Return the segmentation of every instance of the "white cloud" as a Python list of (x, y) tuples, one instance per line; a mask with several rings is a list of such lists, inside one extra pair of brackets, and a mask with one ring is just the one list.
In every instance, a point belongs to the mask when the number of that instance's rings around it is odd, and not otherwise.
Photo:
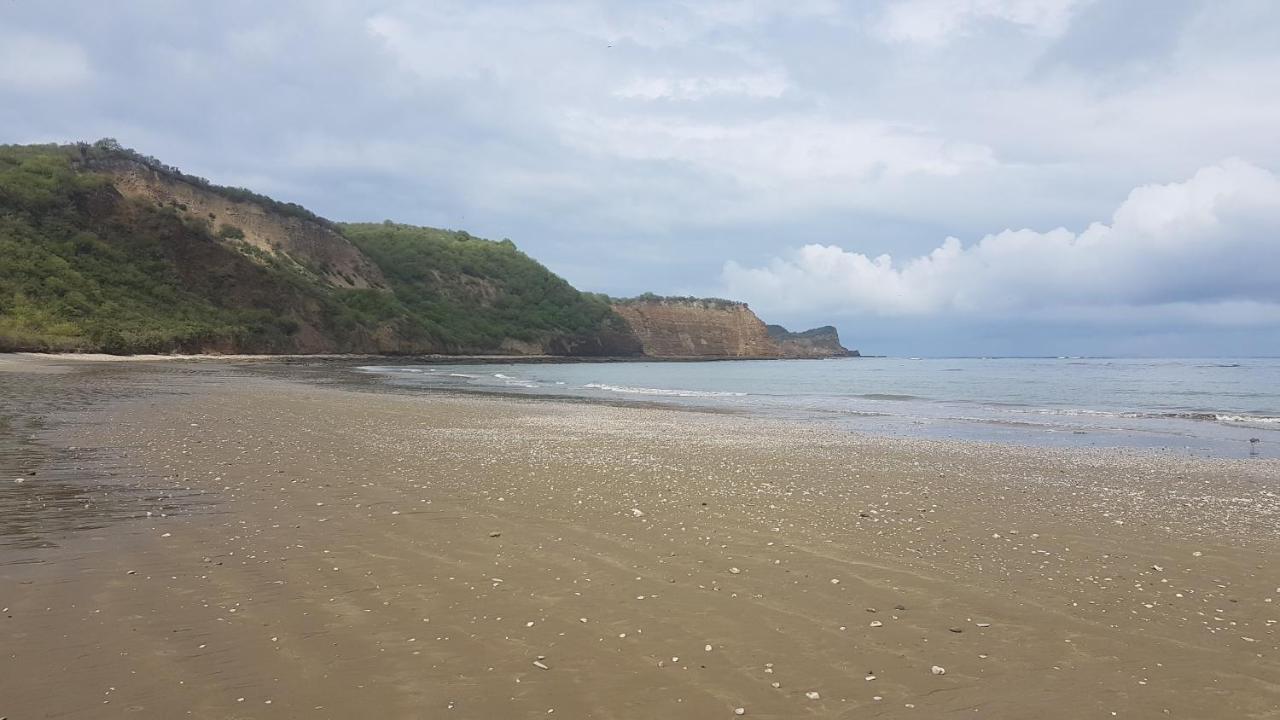
[(839, 17), (843, 8), (838, 0), (719, 0), (714, 2), (696, 1), (681, 4), (686, 11), (712, 26), (735, 25), (740, 26), (757, 25), (783, 17), (812, 17), (827, 20)]
[(917, 43), (929, 45), (942, 43), (955, 37), (968, 34), (976, 24), (988, 20), (1004, 21), (1041, 35), (1054, 36), (1061, 34), (1068, 26), (1072, 13), (1087, 0), (902, 0), (886, 7), (875, 29), (880, 36), (888, 41)]
[[(369, 85), (422, 117), (421, 132), (379, 136), (402, 145), (402, 176), (455, 167), (447, 182), (500, 203), (507, 178), (545, 174), (583, 176), (566, 197), (561, 183), (511, 189), (511, 206), (542, 208), (577, 202), (592, 217), (636, 235), (689, 223), (705, 227), (810, 223), (807, 212), (855, 213), (970, 233), (976, 229), (1099, 216), (1117, 192), (1147, 177), (1176, 177), (1219, 158), (1238, 155), (1272, 166), (1280, 163), (1271, 130), (1280, 114), (1274, 58), (1266, 53), (1211, 63), (1202, 51), (1161, 60), (1164, 71), (1134, 86), (1107, 86), (1058, 64), (1053, 72), (1035, 73), (1040, 57), (1073, 23), (1089, 21), (1079, 10), (1088, 0), (912, 0), (859, 10), (835, 3), (778, 0), (714, 3), (662, 2), (643, 6), (605, 2), (490, 5), (445, 0), (428, 4), (390, 1), (356, 23), (383, 63)], [(960, 48), (949, 62), (921, 62), (911, 43), (937, 44), (968, 35), (994, 42)], [(416, 145), (455, 149), (459, 157), (423, 165)], [(867, 21), (898, 42), (873, 42), (851, 29)], [(490, 162), (476, 161), (478, 149), (503, 148)], [(1021, 28), (1021, 42), (1009, 42), (1003, 26)], [(366, 140), (338, 135), (333, 140), (358, 146)], [(458, 127), (456, 138), (441, 138), (440, 128)]]
[[(712, 288), (724, 258), (741, 260), (743, 293), (800, 308), (786, 321), (827, 323), (831, 308), (863, 313), (859, 322), (915, 332), (897, 317), (914, 312), (922, 324), (954, 327), (961, 314), (1024, 312), (1106, 324), (1120, 309), (1159, 322), (1262, 324), (1276, 310), (1259, 277), (1276, 266), (1275, 256), (1234, 209), (1210, 201), (1204, 212), (1231, 227), (1199, 227), (1189, 198), (1126, 203), (1140, 218), (1110, 217), (1129, 189), (1153, 179), (1184, 179), (1228, 156), (1280, 171), (1280, 50), (1274, 41), (1280, 5), (1259, 0), (1189, 0), (1172, 3), (1108, 3), (1091, 0), (708, 0), (491, 2), (382, 0), (337, 3), (280, 0), (237, 15), (207, 3), (166, 10), (153, 3), (82, 4), (76, 13), (58, 12), (55, 3), (8, 2), (0, 26), (0, 141), (63, 141), (108, 135), (212, 179), (249, 184), (339, 219), (388, 217), (511, 238), (580, 285), (617, 293)], [(1194, 226), (1206, 245), (1146, 247), (1167, 208), (1176, 208), (1172, 238)], [(1092, 254), (1070, 249), (1097, 237), (1119, 248), (1142, 248), (1142, 263), (1113, 249)], [(1060, 226), (1076, 231), (1006, 232), (978, 243), (988, 229)], [(1267, 352), (1280, 352), (1278, 331), (1259, 340)], [(620, 263), (613, 257), (622, 247), (645, 249)], [(839, 279), (856, 272), (865, 276), (857, 289)], [(965, 239), (928, 253), (947, 234)]]
[(948, 141), (925, 131), (873, 122), (841, 122), (830, 119), (796, 116), (739, 122), (710, 122), (664, 117), (632, 118), (581, 114), (567, 117), (560, 126), (565, 143), (594, 153), (636, 161), (662, 161), (691, 168), (708, 177), (729, 182), (739, 190), (733, 201), (774, 205), (780, 202), (807, 207), (825, 204), (850, 205), (858, 188), (914, 175), (953, 176), (995, 163), (990, 149), (975, 144)]
[(716, 96), (729, 97), (738, 96), (752, 98), (778, 98), (788, 89), (788, 83), (785, 74), (779, 71), (762, 73), (727, 76), (695, 76), (671, 78), (667, 77), (643, 77), (635, 79), (614, 92), (615, 97), (645, 100), (687, 100), (694, 101)]
[(897, 263), (890, 255), (869, 256), (833, 245), (805, 245), (763, 267), (750, 268), (728, 261), (722, 273), (724, 292), (765, 310), (896, 316), (957, 315), (975, 316), (1104, 318), (1109, 311), (1119, 309), (1207, 324), (1268, 323), (1280, 317), (1280, 176), (1233, 158), (1201, 169), (1185, 182), (1137, 187), (1115, 211), (1109, 223), (1093, 223), (1079, 233), (1060, 228), (1051, 231), (1005, 230), (967, 246), (952, 236), (928, 254)]
[(5, 33), (0, 30), (0, 88), (7, 87), (27, 91), (64, 91), (85, 83), (92, 75), (87, 55), (79, 45), (57, 38), (25, 33)]
[[(829, 113), (812, 107), (812, 88), (796, 89), (785, 61), (740, 41), (744, 33), (775, 22), (828, 17), (840, 9), (827, 2), (668, 3), (663, 12), (638, 12), (627, 6), (600, 4), (518, 6), (501, 12), (445, 2), (425, 6), (393, 3), (365, 21), (364, 29), (423, 93), (449, 93), (451, 110), (459, 109), (476, 126), (517, 137), (520, 143), (543, 142), (545, 153), (503, 155), (505, 164), (531, 163), (526, 167), (491, 167), (468, 157), (468, 171), (486, 176), (454, 185), (481, 189), (490, 200), (508, 195), (544, 207), (565, 202), (564, 183), (544, 183), (544, 198), (536, 198), (537, 186), (502, 187), (513, 178), (590, 173), (594, 179), (568, 185), (585, 213), (643, 232), (692, 220), (711, 225), (779, 218), (796, 209), (867, 208), (925, 178), (954, 178), (997, 166), (996, 154), (986, 145), (939, 133), (925, 124), (889, 121), (836, 107)], [(406, 164), (421, 153), (405, 148)]]

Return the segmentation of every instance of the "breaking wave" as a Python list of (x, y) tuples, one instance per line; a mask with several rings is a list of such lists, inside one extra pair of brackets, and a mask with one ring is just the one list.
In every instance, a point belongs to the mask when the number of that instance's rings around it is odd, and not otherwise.
[(1068, 416), (1090, 416), (1111, 417), (1132, 419), (1185, 420), (1239, 424), (1247, 424), (1280, 425), (1280, 416), (1231, 412), (1197, 411), (1147, 412), (1123, 412), (1083, 409), (1054, 409), (1035, 411), (1041, 414)]
[(679, 397), (745, 397), (748, 393), (736, 392), (684, 390), (655, 388), (638, 387), (597, 383), (589, 383), (581, 386), (585, 388), (628, 394)]

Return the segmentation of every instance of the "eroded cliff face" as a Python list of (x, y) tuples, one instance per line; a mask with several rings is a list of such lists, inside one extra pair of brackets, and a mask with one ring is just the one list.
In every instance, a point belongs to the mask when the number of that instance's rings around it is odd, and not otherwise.
[(769, 336), (765, 325), (745, 304), (706, 300), (663, 300), (617, 302), (612, 309), (628, 323), (638, 339), (645, 355), (656, 357), (748, 357), (771, 358), (782, 356), (780, 348)]
[(386, 283), (379, 268), (339, 233), (321, 223), (272, 211), (255, 202), (234, 200), (132, 161), (120, 160), (98, 165), (94, 169), (107, 173), (116, 189), (125, 197), (143, 200), (161, 206), (177, 207), (189, 217), (207, 223), (213, 234), (226, 244), (245, 243), (268, 256), (274, 256), (334, 287), (347, 288), (382, 288)]

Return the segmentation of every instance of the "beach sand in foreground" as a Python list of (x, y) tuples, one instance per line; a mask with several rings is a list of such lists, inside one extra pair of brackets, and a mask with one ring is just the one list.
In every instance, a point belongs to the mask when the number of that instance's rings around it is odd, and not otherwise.
[(65, 365), (30, 358), (1, 368), (0, 537), (0, 718), (324, 718), (731, 718), (891, 718), (1280, 718), (1280, 464), (1273, 460), (1213, 461), (1121, 452), (1068, 451), (870, 438), (814, 427), (708, 413), (443, 395), (400, 395), (290, 380), (226, 362)]

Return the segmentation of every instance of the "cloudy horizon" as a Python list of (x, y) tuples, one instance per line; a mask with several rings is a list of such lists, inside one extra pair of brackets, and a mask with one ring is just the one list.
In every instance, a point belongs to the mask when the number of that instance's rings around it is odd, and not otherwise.
[(0, 6), (0, 143), (66, 142), (107, 137), (222, 184), (245, 186), (339, 220), (393, 220), (507, 238), (581, 289), (602, 292), (724, 295), (747, 301), (764, 319), (797, 329), (833, 323), (849, 345), (876, 355), (1280, 355), (1280, 101), (1280, 4), (1258, 1), (926, 0), (848, 4), (823, 0), (631, 4), (619, 2), (438, 2), (124, 3), (108, 6), (14, 0)]

